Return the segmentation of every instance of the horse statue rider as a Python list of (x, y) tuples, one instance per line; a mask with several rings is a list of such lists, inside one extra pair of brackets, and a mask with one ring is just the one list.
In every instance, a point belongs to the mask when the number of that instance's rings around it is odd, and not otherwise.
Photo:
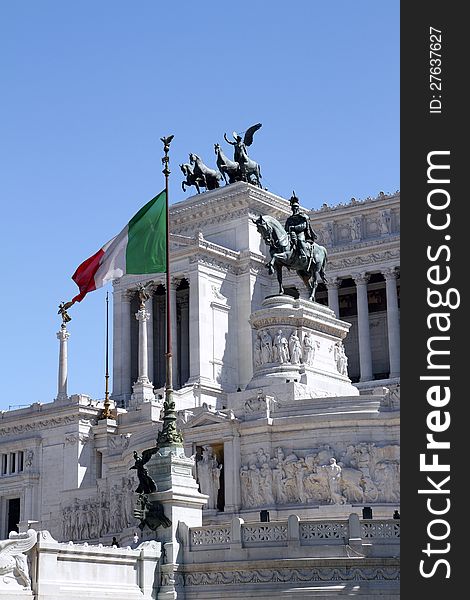
[(292, 245), (295, 249), (298, 257), (302, 259), (307, 258), (308, 254), (314, 261), (313, 253), (309, 252), (308, 243), (314, 243), (318, 236), (311, 226), (308, 215), (300, 211), (300, 204), (294, 190), (290, 200), (292, 215), (286, 219), (285, 228), (290, 237)]
[(279, 294), (284, 294), (284, 290), (282, 278), (282, 268), (286, 267), (290, 270), (295, 270), (304, 283), (308, 291), (310, 300), (314, 302), (316, 289), (320, 279), (323, 283), (327, 282), (325, 271), (327, 260), (327, 249), (315, 242), (317, 236), (310, 223), (308, 216), (300, 210), (299, 200), (294, 192), (290, 200), (292, 215), (287, 219), (284, 228), (278, 220), (269, 215), (260, 215), (258, 219), (252, 219), (258, 231), (269, 248), (270, 258), (266, 265), (270, 274), (276, 272), (279, 285)]

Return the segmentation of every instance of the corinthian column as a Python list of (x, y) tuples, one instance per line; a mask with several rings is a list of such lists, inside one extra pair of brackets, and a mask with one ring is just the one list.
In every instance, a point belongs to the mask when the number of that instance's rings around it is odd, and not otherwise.
[(394, 267), (383, 272), (386, 281), (387, 313), (388, 340), (389, 348), (390, 372), (390, 378), (400, 376), (400, 341), (399, 318), (399, 313), (397, 291), (396, 281), (398, 276), (397, 272)]
[(334, 278), (326, 284), (328, 292), (328, 305), (334, 312), (338, 319), (340, 314), (339, 307), (339, 299), (338, 292), (340, 285), (340, 281), (338, 278)]
[(70, 336), (66, 329), (65, 324), (62, 324), (60, 330), (57, 334), (57, 340), (58, 338), (60, 343), (59, 350), (59, 358), (58, 381), (58, 389), (57, 400), (59, 401), (68, 399), (67, 392), (68, 365), (67, 358), (67, 340)]
[(369, 381), (373, 379), (372, 368), (372, 360), (370, 342), (369, 315), (368, 306), (367, 283), (369, 279), (368, 275), (362, 273), (352, 275), (356, 284), (357, 296), (358, 330), (359, 351), (360, 365), (360, 381)]
[(146, 306), (142, 304), (135, 316), (139, 323), (138, 367), (138, 378), (133, 387), (132, 403), (135, 405), (144, 402), (148, 402), (155, 399), (153, 391), (153, 386), (148, 377), (148, 346), (147, 323), (150, 317), (150, 314), (145, 307)]

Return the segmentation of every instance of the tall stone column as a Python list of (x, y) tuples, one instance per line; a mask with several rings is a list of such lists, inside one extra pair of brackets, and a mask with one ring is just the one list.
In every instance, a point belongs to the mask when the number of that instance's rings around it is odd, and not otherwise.
[(328, 305), (334, 312), (338, 319), (340, 315), (339, 306), (339, 297), (338, 292), (340, 285), (340, 281), (338, 278), (334, 278), (326, 284), (328, 292)]
[(65, 324), (62, 324), (60, 330), (57, 334), (57, 338), (59, 341), (59, 357), (58, 380), (58, 386), (57, 401), (63, 401), (68, 399), (67, 390), (68, 368), (67, 341), (70, 335), (67, 331)]
[(359, 351), (360, 365), (360, 381), (369, 381), (373, 379), (372, 368), (372, 361), (370, 341), (369, 315), (368, 304), (367, 284), (370, 277), (364, 273), (356, 274), (352, 275), (356, 284), (357, 296), (358, 330)]
[(125, 406), (131, 395), (131, 351), (130, 332), (131, 328), (130, 313), (130, 305), (132, 294), (123, 290), (115, 289), (113, 293), (113, 386), (112, 399), (120, 405)]
[(121, 355), (122, 383), (122, 391), (127, 401), (130, 397), (132, 389), (131, 372), (131, 301), (133, 296), (133, 292), (125, 292), (122, 296), (122, 301), (121, 326), (122, 330), (121, 337), (122, 342)]
[(182, 298), (180, 302), (181, 319), (180, 320), (180, 339), (181, 343), (179, 355), (181, 359), (179, 365), (181, 387), (185, 385), (189, 377), (189, 358), (191, 350), (188, 343), (189, 327), (189, 298), (190, 290), (188, 290), (188, 295)]
[(148, 316), (146, 325), (147, 331), (147, 375), (149, 380), (153, 382), (155, 378), (154, 375), (154, 341), (153, 332), (154, 328), (153, 321), (154, 316), (153, 305), (153, 294), (151, 290), (148, 290), (151, 296), (149, 300), (146, 304), (146, 309)]
[(150, 315), (145, 306), (141, 306), (135, 316), (139, 323), (138, 365), (139, 373), (137, 381), (133, 385), (132, 405), (155, 400), (153, 386), (148, 377), (148, 344), (147, 325)]
[(198, 382), (200, 377), (200, 342), (199, 319), (199, 272), (198, 274), (197, 264), (195, 270), (191, 271), (189, 275), (190, 282), (189, 295), (189, 344), (190, 352), (189, 361), (190, 365), (189, 376), (189, 382), (194, 383)]
[(174, 389), (178, 387), (178, 371), (179, 367), (178, 360), (178, 350), (177, 327), (177, 314), (176, 291), (179, 284), (179, 279), (172, 278), (170, 285), (170, 296), (171, 326), (172, 348), (173, 376), (173, 387)]
[(386, 281), (387, 313), (388, 340), (389, 348), (390, 372), (390, 378), (400, 376), (400, 340), (399, 313), (396, 281), (398, 274), (394, 267), (383, 272)]

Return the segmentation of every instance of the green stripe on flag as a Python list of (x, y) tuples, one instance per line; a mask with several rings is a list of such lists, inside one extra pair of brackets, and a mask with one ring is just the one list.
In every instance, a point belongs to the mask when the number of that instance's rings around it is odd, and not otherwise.
[(166, 272), (166, 192), (163, 191), (141, 208), (128, 224), (128, 242), (126, 252), (126, 274), (141, 274)]

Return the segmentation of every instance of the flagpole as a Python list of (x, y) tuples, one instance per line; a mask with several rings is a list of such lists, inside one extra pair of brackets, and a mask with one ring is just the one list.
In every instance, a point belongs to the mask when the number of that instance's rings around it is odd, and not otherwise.
[(109, 389), (109, 297), (108, 299), (109, 294), (107, 291), (106, 296), (106, 340), (105, 363), (105, 396), (103, 412), (102, 411), (101, 419), (107, 419), (113, 417), (110, 410)]
[(164, 157), (161, 159), (164, 167), (163, 172), (165, 177), (166, 207), (166, 392), (167, 398), (172, 397), (173, 390), (172, 381), (172, 334), (171, 322), (170, 281), (170, 268), (169, 245), (170, 232), (169, 211), (169, 178), (170, 172), (168, 151), (169, 153), (171, 139), (167, 138), (162, 138), (164, 145)]
[(169, 177), (170, 173), (168, 152), (169, 154), (170, 144), (174, 136), (172, 135), (160, 138), (164, 145), (164, 157), (162, 158), (163, 172), (165, 179), (166, 211), (166, 380), (164, 409), (163, 426), (157, 437), (157, 447), (161, 448), (165, 446), (182, 446), (182, 439), (181, 435), (176, 428), (176, 418), (175, 404), (173, 398), (173, 378), (171, 320), (170, 265), (170, 230), (169, 207)]

